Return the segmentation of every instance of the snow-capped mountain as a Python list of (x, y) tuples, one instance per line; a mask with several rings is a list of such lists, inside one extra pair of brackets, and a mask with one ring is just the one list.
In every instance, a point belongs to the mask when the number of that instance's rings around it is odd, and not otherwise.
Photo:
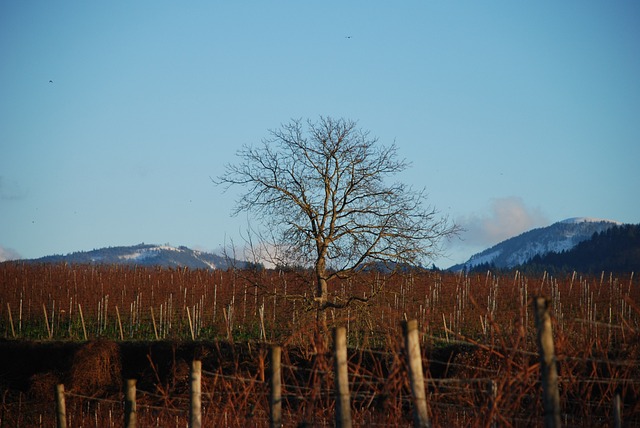
[(222, 256), (214, 254), (190, 249), (184, 246), (176, 247), (168, 245), (143, 244), (133, 246), (111, 247), (82, 252), (77, 252), (65, 255), (58, 255), (48, 256), (28, 261), (50, 263), (64, 262), (78, 264), (119, 264), (145, 266), (176, 267), (187, 267), (193, 269), (226, 269), (233, 265), (243, 268), (247, 263), (228, 259)]
[(515, 237), (506, 240), (492, 247), (472, 256), (467, 262), (453, 266), (448, 270), (457, 271), (471, 269), (476, 266), (484, 264), (490, 264), (496, 267), (508, 269), (522, 264), (528, 261), (536, 255), (542, 255), (552, 252), (560, 252), (570, 250), (579, 243), (591, 238), (594, 233), (606, 230), (621, 223), (610, 220), (582, 217), (577, 217), (564, 220), (542, 228), (533, 229)]

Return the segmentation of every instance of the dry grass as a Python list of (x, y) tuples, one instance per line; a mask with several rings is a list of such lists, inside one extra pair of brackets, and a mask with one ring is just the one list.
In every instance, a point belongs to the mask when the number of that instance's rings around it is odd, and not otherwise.
[(116, 343), (111, 341), (100, 340), (88, 342), (77, 351), (73, 359), (69, 380), (72, 392), (87, 396), (104, 396), (110, 393), (121, 391), (122, 379), (120, 353), (119, 347)]

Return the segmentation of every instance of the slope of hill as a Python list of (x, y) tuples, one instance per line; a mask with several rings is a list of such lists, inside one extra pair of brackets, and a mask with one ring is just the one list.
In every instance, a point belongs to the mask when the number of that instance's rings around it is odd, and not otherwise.
[(579, 243), (589, 239), (596, 233), (604, 231), (621, 223), (615, 221), (582, 217), (577, 217), (558, 222), (546, 227), (534, 229), (512, 238), (506, 240), (490, 248), (472, 256), (467, 262), (453, 266), (449, 270), (455, 271), (470, 270), (479, 266), (492, 266), (502, 269), (509, 269), (524, 264), (535, 256), (542, 255), (552, 252), (560, 252), (570, 250)]
[(186, 267), (194, 269), (226, 269), (233, 265), (244, 267), (246, 263), (231, 260), (215, 254), (193, 250), (183, 246), (177, 247), (166, 245), (143, 244), (133, 246), (112, 247), (72, 253), (67, 255), (56, 255), (28, 260), (32, 262), (53, 263), (64, 262), (74, 264), (117, 264), (147, 266), (174, 267)]
[(598, 274), (602, 272), (612, 272), (621, 273), (640, 272), (640, 224), (636, 225), (627, 224), (613, 227), (601, 232), (595, 233), (592, 238), (581, 242), (569, 251), (553, 252), (536, 256), (525, 264), (517, 267), (523, 272), (532, 274), (541, 273), (545, 271), (553, 274), (576, 271), (583, 273)]

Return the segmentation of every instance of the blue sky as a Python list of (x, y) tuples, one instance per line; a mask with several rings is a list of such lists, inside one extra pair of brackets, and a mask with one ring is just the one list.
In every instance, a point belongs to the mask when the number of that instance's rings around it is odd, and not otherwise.
[(242, 144), (256, 143), (291, 118), (343, 117), (356, 120), (385, 144), (397, 143), (399, 154), (413, 164), (399, 179), (428, 191), (430, 203), (467, 229), (435, 263), (444, 268), (517, 233), (575, 216), (606, 218), (629, 223), (640, 223), (640, 167), (640, 3), (636, 1), (500, 2), (496, 1), (344, 2), (160, 2), (0, 1), (0, 259), (26, 258), (144, 242), (214, 250), (230, 240), (237, 241), (249, 218), (229, 216), (237, 195), (214, 185), (209, 178), (220, 174)]

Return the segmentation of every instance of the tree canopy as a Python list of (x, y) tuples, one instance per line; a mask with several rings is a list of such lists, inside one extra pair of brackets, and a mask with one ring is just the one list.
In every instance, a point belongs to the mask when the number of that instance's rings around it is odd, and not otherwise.
[(389, 180), (410, 166), (406, 160), (399, 159), (395, 145), (383, 146), (369, 132), (359, 129), (355, 121), (322, 117), (317, 122), (294, 120), (273, 131), (258, 146), (245, 145), (238, 152), (239, 163), (227, 164), (224, 174), (217, 178), (217, 183), (245, 188), (234, 207), (234, 213), (247, 212), (255, 215), (262, 225), (260, 238), (276, 250), (278, 263), (308, 267), (315, 274), (316, 298), (321, 310), (328, 306), (328, 282), (337, 277), (344, 278), (364, 269), (419, 265), (440, 254), (443, 240), (457, 233), (458, 228), (426, 203), (427, 197), (424, 189), (416, 190), (405, 184)]

